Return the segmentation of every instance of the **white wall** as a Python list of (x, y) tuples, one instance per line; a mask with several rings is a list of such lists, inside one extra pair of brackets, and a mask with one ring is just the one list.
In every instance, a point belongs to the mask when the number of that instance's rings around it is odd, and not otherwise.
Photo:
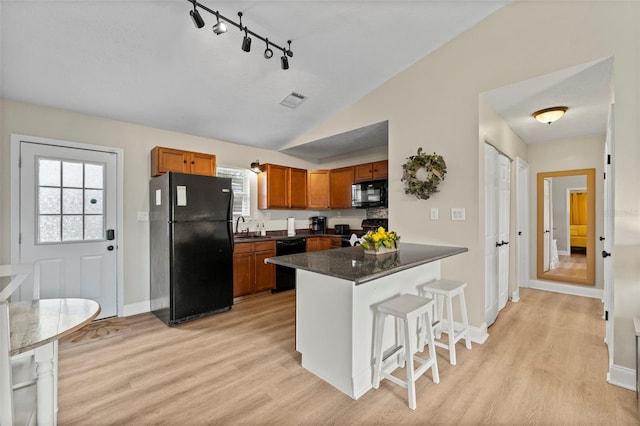
[[(496, 12), (462, 35), (431, 54), (296, 140), (292, 145), (328, 136), (349, 129), (389, 119), (390, 226), (406, 240), (467, 246), (470, 252), (443, 261), (443, 276), (468, 281), (469, 320), (475, 327), (483, 322), (484, 293), (481, 209), (477, 185), (482, 178), (479, 168), (478, 130), (479, 126), (478, 95), (485, 91), (595, 60), (613, 56), (615, 63), (616, 116), (615, 127), (616, 197), (615, 254), (615, 363), (633, 369), (633, 343), (632, 314), (639, 315), (640, 267), (637, 261), (640, 248), (640, 196), (637, 188), (640, 181), (640, 129), (637, 124), (640, 113), (639, 88), (640, 64), (640, 39), (639, 35), (640, 3), (634, 2), (514, 2)], [(448, 166), (448, 173), (439, 193), (428, 201), (420, 201), (404, 194), (401, 181), (401, 164), (421, 146), (428, 152), (435, 151), (444, 156)], [(452, 207), (466, 207), (466, 222), (451, 222), (445, 213)], [(443, 213), (439, 222), (428, 221), (429, 207), (439, 207)], [(623, 243), (617, 237), (624, 234)]]

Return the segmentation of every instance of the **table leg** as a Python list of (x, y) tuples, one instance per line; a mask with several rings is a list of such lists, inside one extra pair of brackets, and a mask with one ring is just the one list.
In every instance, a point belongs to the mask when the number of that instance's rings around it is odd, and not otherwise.
[(37, 403), (37, 422), (38, 426), (47, 425), (55, 426), (57, 422), (55, 411), (55, 395), (56, 391), (55, 372), (54, 368), (56, 363), (55, 358), (56, 352), (54, 342), (35, 348), (35, 357), (37, 378), (36, 379)]

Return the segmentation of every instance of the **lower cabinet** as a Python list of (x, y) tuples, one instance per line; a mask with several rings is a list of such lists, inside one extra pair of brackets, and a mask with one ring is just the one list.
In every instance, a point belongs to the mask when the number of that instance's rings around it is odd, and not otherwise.
[(275, 241), (262, 241), (253, 243), (236, 243), (233, 256), (234, 297), (238, 297), (269, 290), (275, 288), (275, 265), (271, 264), (265, 264), (264, 259), (276, 256)]
[(342, 248), (342, 239), (339, 237), (331, 237), (330, 239), (331, 241), (331, 245), (329, 246), (333, 249), (334, 248)]
[(328, 250), (332, 248), (332, 240), (335, 238), (329, 237), (306, 237), (306, 251), (309, 252), (324, 250)]

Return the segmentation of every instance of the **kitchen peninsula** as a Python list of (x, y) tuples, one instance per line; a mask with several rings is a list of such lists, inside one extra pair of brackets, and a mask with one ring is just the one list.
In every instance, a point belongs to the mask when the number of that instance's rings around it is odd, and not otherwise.
[[(372, 387), (373, 319), (376, 304), (403, 293), (416, 293), (416, 287), (431, 280), (440, 278), (440, 259), (467, 252), (468, 248), (402, 243), (398, 251), (380, 255), (366, 254), (360, 246), (267, 258), (265, 262), (297, 269), (296, 290), (296, 350), (302, 354), (302, 366), (356, 400)], [(389, 321), (389, 332), (385, 332), (384, 347), (389, 348), (396, 344)]]

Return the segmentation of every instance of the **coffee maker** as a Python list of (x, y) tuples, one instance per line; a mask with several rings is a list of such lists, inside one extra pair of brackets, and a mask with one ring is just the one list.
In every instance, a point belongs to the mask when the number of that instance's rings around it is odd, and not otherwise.
[(310, 218), (310, 224), (309, 226), (311, 234), (326, 234), (327, 230), (327, 221), (325, 216), (314, 216)]

